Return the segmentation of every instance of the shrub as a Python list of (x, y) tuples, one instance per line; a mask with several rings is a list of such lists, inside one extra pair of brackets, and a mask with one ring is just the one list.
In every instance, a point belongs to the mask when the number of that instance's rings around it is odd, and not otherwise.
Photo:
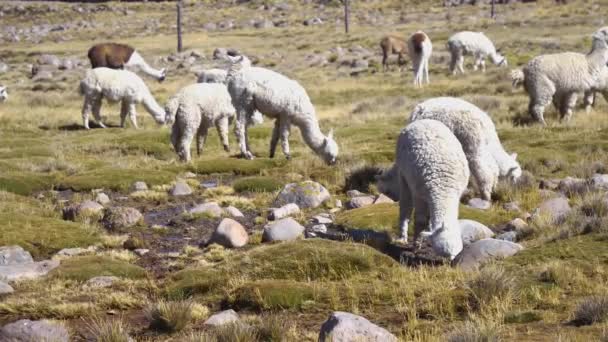
[(129, 342), (130, 340), (127, 330), (127, 326), (122, 319), (117, 319), (113, 320), (96, 317), (86, 324), (86, 329), (93, 339), (93, 341), (100, 342)]
[(447, 340), (449, 342), (496, 342), (500, 341), (499, 335), (500, 331), (500, 326), (494, 322), (477, 319), (472, 319), (474, 320), (467, 321), (461, 326), (455, 329), (448, 335)]
[(169, 332), (169, 333), (178, 332), (184, 329), (192, 320), (192, 313), (193, 303), (187, 300), (177, 301), (166, 301), (162, 300), (152, 305), (146, 310), (146, 316), (150, 323), (150, 328), (158, 331)]
[(248, 177), (237, 180), (233, 185), (236, 192), (243, 192), (247, 191), (252, 192), (273, 192), (279, 190), (283, 185), (283, 183), (272, 177), (267, 177), (262, 176), (258, 177)]
[(608, 318), (608, 296), (593, 296), (585, 299), (578, 304), (576, 308), (574, 313), (574, 317), (572, 323), (578, 326), (583, 325), (590, 325), (596, 323), (605, 322)]
[(510, 304), (512, 298), (515, 282), (513, 278), (507, 275), (505, 271), (500, 267), (490, 265), (485, 267), (472, 279), (466, 284), (466, 288), (469, 295), (470, 306), (475, 310), (481, 310), (486, 307), (501, 301), (506, 301)]

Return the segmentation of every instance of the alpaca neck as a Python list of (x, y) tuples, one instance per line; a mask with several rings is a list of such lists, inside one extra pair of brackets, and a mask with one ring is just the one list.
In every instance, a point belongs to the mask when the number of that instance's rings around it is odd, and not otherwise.
[(142, 103), (145, 108), (154, 118), (157, 122), (164, 122), (165, 120), (165, 112), (163, 108), (158, 104), (152, 95), (148, 92), (143, 98), (143, 99)]
[(605, 66), (608, 61), (608, 45), (604, 40), (600, 39), (594, 39), (592, 43), (592, 48), (590, 52), (587, 56), (590, 65), (598, 66), (598, 69)]
[(164, 74), (163, 70), (158, 70), (154, 68), (147, 64), (141, 55), (136, 51), (134, 51), (129, 59), (125, 64), (125, 66), (138, 68), (144, 73), (150, 76), (160, 80), (164, 78)]
[(323, 134), (320, 129), (317, 121), (314, 117), (314, 115), (310, 116), (300, 124), (294, 122), (294, 124), (298, 125), (300, 129), (303, 139), (308, 146), (314, 151), (318, 154), (320, 154), (325, 144), (325, 139), (327, 138)]

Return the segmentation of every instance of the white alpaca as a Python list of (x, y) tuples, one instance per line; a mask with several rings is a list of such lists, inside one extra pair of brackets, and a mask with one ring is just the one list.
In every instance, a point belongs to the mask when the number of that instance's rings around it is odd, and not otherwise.
[(497, 51), (491, 40), (481, 32), (462, 31), (453, 35), (448, 39), (447, 46), (451, 55), (450, 70), (452, 74), (456, 74), (457, 70), (464, 75), (464, 55), (473, 55), (475, 59), (473, 67), (475, 71), (480, 67), (483, 73), (486, 69), (485, 60), (488, 56), (494, 64), (498, 66), (508, 66), (507, 59)]
[(6, 86), (0, 86), (0, 102), (4, 102), (4, 101), (8, 100), (8, 91)]
[(410, 123), (422, 119), (430, 119), (440, 121), (450, 129), (460, 142), (467, 158), (471, 174), (483, 199), (490, 201), (492, 191), (497, 184), (499, 177), (504, 177), (513, 182), (521, 176), (522, 172), (520, 165), (516, 160), (516, 154), (509, 155), (502, 146), (496, 132), (495, 126), (489, 115), (475, 105), (461, 99), (450, 97), (431, 98), (415, 106), (410, 116)]
[(197, 138), (197, 154), (201, 154), (210, 127), (215, 125), (225, 151), (229, 151), (228, 133), (230, 120), (234, 119), (235, 111), (225, 85), (221, 83), (197, 83), (185, 87), (169, 99), (166, 105), (166, 123), (173, 123), (171, 141), (178, 156), (184, 161), (191, 161), (190, 146), (195, 134)]
[(530, 98), (529, 109), (531, 116), (542, 124), (546, 125), (544, 118), (544, 108), (552, 102), (559, 110), (561, 119), (567, 121), (571, 118), (573, 108), (576, 102), (577, 92), (587, 92), (597, 87), (603, 70), (608, 62), (608, 27), (604, 27), (592, 34), (592, 49), (587, 55), (571, 52), (538, 56), (532, 59), (523, 69), (516, 69), (511, 72), (511, 77), (513, 81), (513, 87), (523, 83), (524, 87)]
[(80, 94), (85, 97), (82, 112), (84, 128), (89, 129), (89, 114), (91, 111), (99, 125), (104, 128), (106, 127), (102, 122), (100, 112), (103, 98), (111, 102), (121, 102), (121, 121), (120, 126), (124, 127), (126, 118), (128, 115), (133, 127), (138, 128), (136, 117), (136, 104), (142, 103), (158, 124), (164, 123), (165, 117), (165, 112), (161, 106), (157, 103), (146, 85), (141, 78), (134, 73), (126, 70), (118, 70), (102, 67), (87, 70), (85, 77), (80, 83)]
[(227, 71), (223, 69), (214, 68), (212, 69), (207, 69), (202, 71), (198, 73), (197, 78), (197, 83), (226, 83)]
[(408, 53), (412, 62), (414, 77), (414, 85), (421, 87), (424, 80), (427, 84), (430, 82), (429, 75), (429, 60), (432, 53), (432, 44), (430, 39), (423, 31), (417, 31), (408, 38)]
[(241, 153), (245, 158), (253, 159), (253, 155), (249, 149), (246, 122), (247, 118), (252, 116), (255, 109), (275, 120), (270, 146), (270, 158), (274, 157), (277, 144), (280, 138), (283, 152), (289, 160), (290, 152), (288, 140), (291, 124), (298, 126), (305, 142), (315, 153), (323, 158), (325, 162), (331, 164), (335, 163), (338, 153), (338, 147), (332, 136), (332, 131), (326, 137), (320, 130), (315, 110), (304, 88), (298, 83), (280, 74), (265, 68), (251, 67), (246, 57), (241, 56), (237, 57), (230, 57), (234, 62), (228, 73), (227, 84), (237, 115), (235, 130)]
[[(462, 250), (463, 246), (458, 220), (460, 198), (467, 186), (469, 178), (469, 168), (465, 154), (460, 143), (448, 127), (438, 121), (422, 119), (411, 123), (402, 130), (397, 142), (396, 161), (393, 167), (378, 177), (378, 189), (383, 192), (393, 193), (394, 199), (399, 200), (400, 208), (399, 222), (401, 235), (400, 240), (406, 242), (409, 222), (413, 209), (415, 209), (415, 241), (421, 233), (426, 236), (430, 235), (433, 248), (437, 254), (453, 259)], [(394, 194), (395, 188), (399, 191), (398, 198)], [(430, 228), (430, 232), (422, 233), (426, 228)]]

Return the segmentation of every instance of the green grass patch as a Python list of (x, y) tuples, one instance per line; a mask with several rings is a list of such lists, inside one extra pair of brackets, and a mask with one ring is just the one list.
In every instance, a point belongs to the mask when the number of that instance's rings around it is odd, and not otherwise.
[(271, 310), (279, 310), (300, 309), (306, 302), (314, 300), (316, 296), (314, 288), (310, 284), (287, 280), (264, 280), (260, 281), (250, 282), (239, 287), (234, 294), (234, 298), (230, 304), (239, 309), (250, 309), (258, 311)]
[(271, 159), (267, 158), (257, 158), (253, 160), (248, 160), (244, 159), (223, 157), (224, 158), (202, 159), (194, 160), (192, 165), (189, 167), (190, 171), (200, 174), (229, 173), (239, 175), (255, 175), (266, 169), (271, 169), (283, 166), (286, 162), (284, 159), (278, 158)]
[(285, 183), (273, 177), (259, 176), (257, 177), (250, 177), (242, 178), (236, 181), (233, 185), (234, 190), (237, 192), (273, 192), (278, 190), (282, 188)]
[(176, 172), (172, 170), (157, 170), (136, 168), (132, 169), (105, 168), (88, 171), (69, 176), (62, 177), (59, 181), (59, 186), (63, 188), (70, 188), (76, 191), (84, 191), (101, 188), (110, 189), (118, 191), (126, 191), (136, 181), (143, 181), (150, 185), (155, 185), (168, 183), (175, 179)]
[(6, 191), (21, 195), (29, 195), (36, 191), (47, 190), (51, 190), (56, 182), (56, 176), (52, 174), (42, 174), (36, 173), (19, 171), (21, 172), (3, 172), (0, 178), (0, 191)]
[(398, 227), (399, 204), (381, 203), (360, 208), (341, 212), (336, 216), (335, 223), (347, 229), (358, 229), (371, 230), (381, 232), (397, 233)]
[(122, 278), (135, 279), (141, 279), (146, 277), (146, 271), (142, 268), (124, 261), (102, 256), (84, 256), (80, 257), (75, 257), (64, 260), (59, 267), (50, 272), (51, 277), (81, 281), (85, 281), (97, 276), (114, 276)]

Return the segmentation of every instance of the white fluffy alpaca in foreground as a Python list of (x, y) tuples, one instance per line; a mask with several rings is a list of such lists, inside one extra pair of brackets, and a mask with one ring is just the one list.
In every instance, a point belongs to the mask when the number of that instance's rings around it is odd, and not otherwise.
[[(448, 127), (439, 121), (422, 119), (411, 123), (402, 130), (397, 142), (396, 161), (393, 167), (378, 177), (378, 189), (399, 201), (400, 207), (399, 223), (400, 227), (401, 241), (407, 242), (408, 226), (413, 208), (415, 215), (415, 240), (421, 234), (430, 237), (433, 248), (437, 254), (453, 259), (462, 250), (463, 246), (458, 219), (460, 197), (467, 187), (469, 179), (469, 168), (465, 154), (460, 143)], [(422, 233), (429, 225), (430, 217), (430, 232)], [(395, 188), (399, 191), (398, 198), (395, 193)]]
[(592, 34), (592, 49), (587, 55), (571, 52), (536, 56), (522, 69), (517, 69), (510, 72), (514, 87), (522, 83), (530, 98), (529, 107), (530, 115), (542, 124), (546, 125), (544, 118), (544, 108), (552, 102), (559, 110), (561, 119), (566, 121), (570, 120), (578, 92), (588, 92), (597, 86), (608, 61), (608, 27), (604, 27)]
[(429, 60), (432, 53), (432, 43), (429, 37), (423, 31), (417, 31), (408, 38), (408, 52), (412, 62), (414, 77), (414, 85), (421, 87), (424, 81), (428, 84), (430, 83), (429, 74)]
[(275, 120), (270, 146), (270, 158), (274, 157), (277, 144), (280, 138), (283, 152), (289, 160), (290, 152), (288, 139), (291, 125), (298, 126), (302, 136), (307, 145), (328, 164), (335, 163), (339, 150), (331, 131), (326, 137), (320, 130), (315, 110), (304, 88), (298, 83), (280, 74), (265, 68), (251, 67), (248, 59), (242, 55), (238, 57), (229, 57), (234, 61), (228, 73), (227, 84), (237, 115), (235, 130), (242, 155), (246, 158), (252, 159), (253, 155), (249, 149), (246, 124), (247, 118), (252, 116), (255, 110)]
[(486, 69), (485, 60), (488, 56), (494, 64), (498, 66), (508, 66), (507, 59), (497, 51), (491, 40), (481, 32), (462, 31), (453, 35), (448, 39), (447, 46), (451, 55), (450, 70), (452, 74), (456, 74), (457, 70), (464, 74), (464, 55), (473, 55), (475, 59), (473, 67), (475, 71), (480, 67), (483, 73)]
[(520, 165), (516, 160), (517, 154), (509, 155), (504, 149), (497, 135), (495, 126), (489, 115), (475, 105), (461, 99), (450, 97), (439, 97), (430, 99), (418, 104), (410, 114), (410, 122), (425, 119), (430, 119), (440, 121), (450, 129), (460, 142), (467, 158), (471, 174), (483, 199), (490, 201), (492, 191), (498, 183), (499, 176), (504, 177), (513, 182), (521, 176), (522, 172)]
[(0, 86), (0, 102), (4, 102), (4, 101), (8, 100), (8, 91), (6, 86)]
[(102, 122), (100, 112), (103, 98), (111, 102), (121, 102), (121, 111), (120, 115), (121, 119), (120, 126), (124, 127), (125, 122), (127, 115), (135, 128), (138, 128), (136, 117), (136, 104), (142, 103), (158, 124), (164, 123), (165, 117), (165, 110), (158, 104), (141, 78), (134, 73), (126, 70), (118, 70), (102, 67), (93, 69), (88, 69), (84, 78), (80, 83), (80, 94), (84, 96), (84, 103), (82, 111), (83, 123), (85, 128), (89, 130), (89, 114), (91, 111), (99, 125), (104, 128), (106, 127)]

